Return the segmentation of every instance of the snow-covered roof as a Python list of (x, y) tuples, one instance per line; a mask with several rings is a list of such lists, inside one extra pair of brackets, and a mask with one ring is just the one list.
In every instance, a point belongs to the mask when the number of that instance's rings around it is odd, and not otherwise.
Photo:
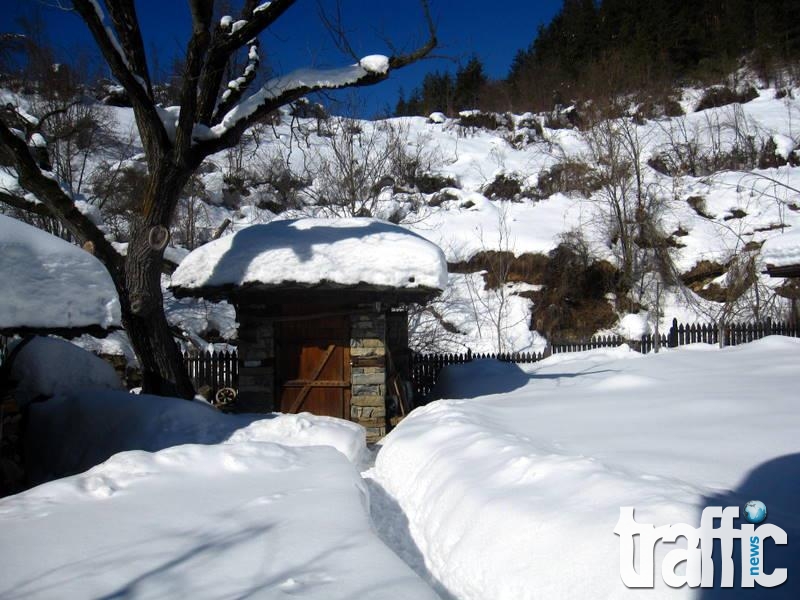
[(120, 308), (117, 294), (110, 276), (100, 261), (88, 252), (48, 233), (9, 217), (0, 215), (0, 302), (0, 332), (23, 331), (106, 329), (120, 325)]
[(785, 269), (790, 267), (794, 267), (800, 272), (800, 231), (791, 231), (769, 239), (764, 242), (761, 251), (762, 260), (769, 270), (776, 269)]
[(273, 287), (339, 287), (392, 289), (427, 291), (444, 289), (447, 283), (447, 263), (443, 252), (437, 245), (402, 227), (381, 220), (366, 218), (327, 219), (319, 218), (304, 218), (293, 220), (282, 220), (249, 227), (196, 249), (182, 261), (173, 275), (172, 286), (178, 295), (203, 295), (203, 291), (216, 288), (227, 289), (248, 286)]

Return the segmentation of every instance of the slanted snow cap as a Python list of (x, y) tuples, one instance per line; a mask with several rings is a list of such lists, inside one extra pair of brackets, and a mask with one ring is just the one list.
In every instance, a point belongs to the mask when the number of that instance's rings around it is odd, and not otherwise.
[(209, 243), (191, 252), (179, 265), (172, 278), (172, 287), (178, 295), (203, 295), (204, 290), (227, 289), (258, 285), (268, 287), (369, 287), (383, 289), (422, 290), (443, 290), (447, 283), (447, 263), (443, 252), (437, 245), (404, 228), (385, 221), (369, 218), (348, 218), (340, 219), (305, 218), (274, 221), (268, 224), (250, 226), (234, 234)]
[(764, 242), (761, 251), (761, 256), (768, 269), (771, 267), (780, 268), (796, 267), (800, 272), (800, 231), (792, 231), (769, 239)]
[(98, 332), (120, 326), (120, 308), (117, 294), (110, 276), (98, 259), (88, 252), (48, 233), (9, 217), (0, 215), (0, 278), (3, 288), (0, 306), (0, 331), (5, 333), (26, 332), (82, 333), (86, 331)]

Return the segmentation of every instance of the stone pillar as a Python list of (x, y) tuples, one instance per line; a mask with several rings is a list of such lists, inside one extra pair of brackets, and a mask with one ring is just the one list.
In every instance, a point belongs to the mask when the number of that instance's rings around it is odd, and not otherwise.
[(365, 427), (368, 442), (375, 442), (386, 434), (386, 329), (386, 320), (384, 314), (356, 314), (351, 317), (351, 340), (350, 347), (352, 368), (351, 373), (351, 419)]
[(259, 315), (264, 313), (255, 306), (237, 307), (238, 332), (239, 392), (237, 400), (237, 410), (244, 412), (271, 412), (277, 409), (275, 405), (275, 358), (274, 325), (271, 319)]

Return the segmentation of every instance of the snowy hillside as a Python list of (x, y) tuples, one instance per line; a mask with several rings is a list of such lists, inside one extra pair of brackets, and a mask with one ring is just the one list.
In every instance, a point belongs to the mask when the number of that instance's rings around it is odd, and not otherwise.
[[(800, 90), (764, 88), (748, 101), (695, 111), (707, 91), (686, 89), (681, 101), (685, 116), (643, 118), (630, 106), (631, 118), (596, 121), (593, 126), (569, 127), (567, 117), (588, 107), (574, 107), (560, 114), (518, 115), (466, 112), (457, 120), (438, 115), (370, 122), (315, 115), (312, 105), (301, 103), (248, 132), (243, 143), (204, 162), (180, 206), (172, 234), (175, 263), (188, 250), (209, 240), (223, 224), (223, 237), (253, 224), (306, 216), (372, 216), (398, 222), (442, 247), (451, 266), (449, 285), (441, 298), (425, 309), (412, 311), (413, 342), (420, 350), (543, 350), (548, 338), (586, 337), (600, 331), (629, 331), (622, 320), (631, 312), (644, 332), (659, 318), (663, 327), (676, 317), (683, 321), (748, 320), (787, 315), (789, 301), (773, 294), (784, 282), (761, 275), (760, 244), (800, 225), (800, 171), (795, 147), (800, 136)], [(144, 168), (130, 108), (99, 107), (112, 123), (116, 143), (89, 157), (81, 198), (117, 242), (126, 242), (125, 216), (107, 209), (104, 173), (134, 177)], [(168, 318), (194, 339), (232, 335), (231, 307), (169, 301)], [(602, 275), (588, 277), (594, 300), (568, 314), (553, 314), (553, 308), (571, 304), (554, 285), (560, 263), (550, 255), (560, 244), (567, 257), (578, 257)], [(30, 99), (6, 92), (2, 99), (33, 111)], [(6, 172), (3, 185), (15, 185)]]

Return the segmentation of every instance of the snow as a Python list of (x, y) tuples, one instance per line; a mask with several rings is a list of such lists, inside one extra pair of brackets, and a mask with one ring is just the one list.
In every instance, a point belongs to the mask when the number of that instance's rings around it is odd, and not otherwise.
[(424, 213), (419, 221), (410, 225), (411, 229), (440, 246), (444, 251), (449, 262), (467, 261), (481, 251), (500, 248), (518, 255), (525, 253), (547, 253), (556, 246), (559, 235), (567, 228), (567, 224), (575, 217), (576, 207), (573, 200), (562, 194), (555, 195), (546, 201), (533, 204), (490, 200), (477, 192), (466, 192), (449, 188), (456, 199), (447, 201), (438, 209)]
[(137, 360), (131, 344), (125, 332), (121, 330), (110, 332), (105, 338), (97, 338), (87, 334), (71, 339), (70, 342), (75, 345), (96, 355), (115, 356), (124, 357), (127, 364), (133, 366), (137, 364)]
[(762, 247), (761, 252), (761, 256), (764, 263), (770, 266), (779, 267), (793, 265), (800, 265), (800, 231), (791, 231), (771, 238), (766, 241)]
[(118, 597), (135, 598), (297, 598), (331, 600), (361, 597), (392, 600), (396, 598), (435, 599), (435, 595), (400, 559), (380, 542), (370, 526), (365, 488), (352, 464), (334, 449), (322, 446), (295, 448), (261, 441), (210, 446), (183, 445), (152, 453), (137, 451), (120, 453), (84, 474), (62, 479), (0, 501), (0, 551), (3, 557), (0, 597), (61, 598)]
[(41, 230), (0, 214), (0, 280), (4, 282), (3, 301), (0, 305), (0, 329), (29, 328), (51, 328), (66, 329), (98, 326), (106, 329), (120, 325), (120, 309), (117, 294), (110, 276), (102, 264), (89, 253)]
[(790, 154), (795, 150), (795, 141), (789, 136), (781, 134), (773, 134), (772, 139), (776, 146), (775, 153), (788, 161)]
[(86, 470), (120, 452), (135, 450), (157, 451), (173, 446), (192, 443), (207, 444), (263, 442), (276, 442), (290, 446), (330, 446), (358, 466), (365, 458), (365, 432), (359, 425), (346, 421), (308, 414), (224, 414), (202, 401), (189, 401), (181, 399), (83, 388), (74, 391), (67, 389), (45, 403), (32, 405), (30, 416), (30, 437), (39, 441), (29, 458), (34, 481), (40, 482)]
[[(20, 365), (32, 364), (40, 370), (21, 373), (38, 385), (64, 375), (54, 364), (69, 364), (74, 371), (56, 387), (56, 397), (30, 405), (28, 429), (30, 476), (42, 485), (20, 494), (0, 500), (0, 552), (3, 556), (0, 592), (1, 597), (113, 597), (150, 598), (173, 597), (212, 598), (226, 597), (347, 599), (357, 597), (434, 599), (438, 596), (376, 537), (370, 522), (368, 493), (358, 471), (367, 457), (364, 428), (344, 420), (310, 415), (226, 415), (202, 402), (127, 393), (103, 388), (103, 381), (83, 382), (98, 359), (64, 341), (43, 338), (30, 347), (31, 361), (22, 351)], [(72, 472), (79, 474), (46, 481)]]
[(651, 329), (649, 323), (649, 315), (645, 312), (633, 314), (626, 314), (620, 320), (616, 328), (617, 333), (627, 340), (639, 340), (644, 335), (651, 333)]
[(33, 147), (40, 148), (47, 148), (47, 143), (44, 137), (41, 133), (35, 132), (37, 133), (32, 134), (29, 140), (29, 145)]
[(303, 413), (299, 414), (278, 414), (270, 419), (260, 419), (241, 429), (234, 432), (228, 440), (228, 443), (254, 442), (272, 442), (292, 446), (329, 446), (336, 449), (355, 465), (362, 465), (367, 459), (365, 441), (365, 431), (360, 425), (337, 418)]
[(21, 348), (13, 361), (10, 374), (12, 381), (18, 382), (15, 389), (15, 398), (19, 406), (24, 407), (38, 398), (56, 395), (69, 390), (80, 390), (86, 388), (113, 390), (121, 390), (122, 386), (117, 374), (109, 364), (92, 354), (66, 341), (50, 337), (34, 337)]
[[(673, 598), (693, 596), (693, 589), (665, 587), (657, 568), (669, 547), (660, 543), (656, 548), (656, 590), (626, 590), (619, 576), (619, 538), (613, 534), (622, 506), (635, 506), (637, 522), (659, 525), (683, 523), (696, 527), (704, 506), (740, 506), (756, 497), (768, 506), (771, 521), (786, 530), (792, 540), (800, 533), (800, 520), (796, 512), (800, 416), (795, 401), (800, 374), (795, 366), (800, 340), (771, 337), (744, 346), (699, 352), (692, 346), (645, 357), (625, 347), (554, 356), (537, 364), (522, 366), (486, 361), (448, 367), (437, 390), (447, 398), (416, 410), (383, 440), (373, 471), (368, 474), (407, 519), (408, 537), (398, 536), (399, 552), (425, 559), (411, 564), (458, 599), (595, 598)], [(791, 572), (800, 567), (800, 553), (795, 549), (770, 549), (769, 568), (787, 566)], [(790, 577), (789, 583), (764, 597), (797, 598), (797, 586)]]
[(360, 59), (359, 64), (364, 70), (370, 73), (386, 74), (389, 69), (389, 58), (383, 55), (369, 55)]
[(204, 245), (190, 253), (180, 264), (172, 277), (172, 287), (187, 290), (216, 286), (258, 284), (270, 285), (295, 284), (314, 285), (328, 283), (342, 285), (364, 284), (409, 289), (417, 288), (442, 290), (447, 284), (447, 270), (444, 255), (438, 247), (404, 228), (384, 221), (366, 218), (334, 219), (306, 218), (293, 220), (275, 221), (265, 225), (254, 225)]

